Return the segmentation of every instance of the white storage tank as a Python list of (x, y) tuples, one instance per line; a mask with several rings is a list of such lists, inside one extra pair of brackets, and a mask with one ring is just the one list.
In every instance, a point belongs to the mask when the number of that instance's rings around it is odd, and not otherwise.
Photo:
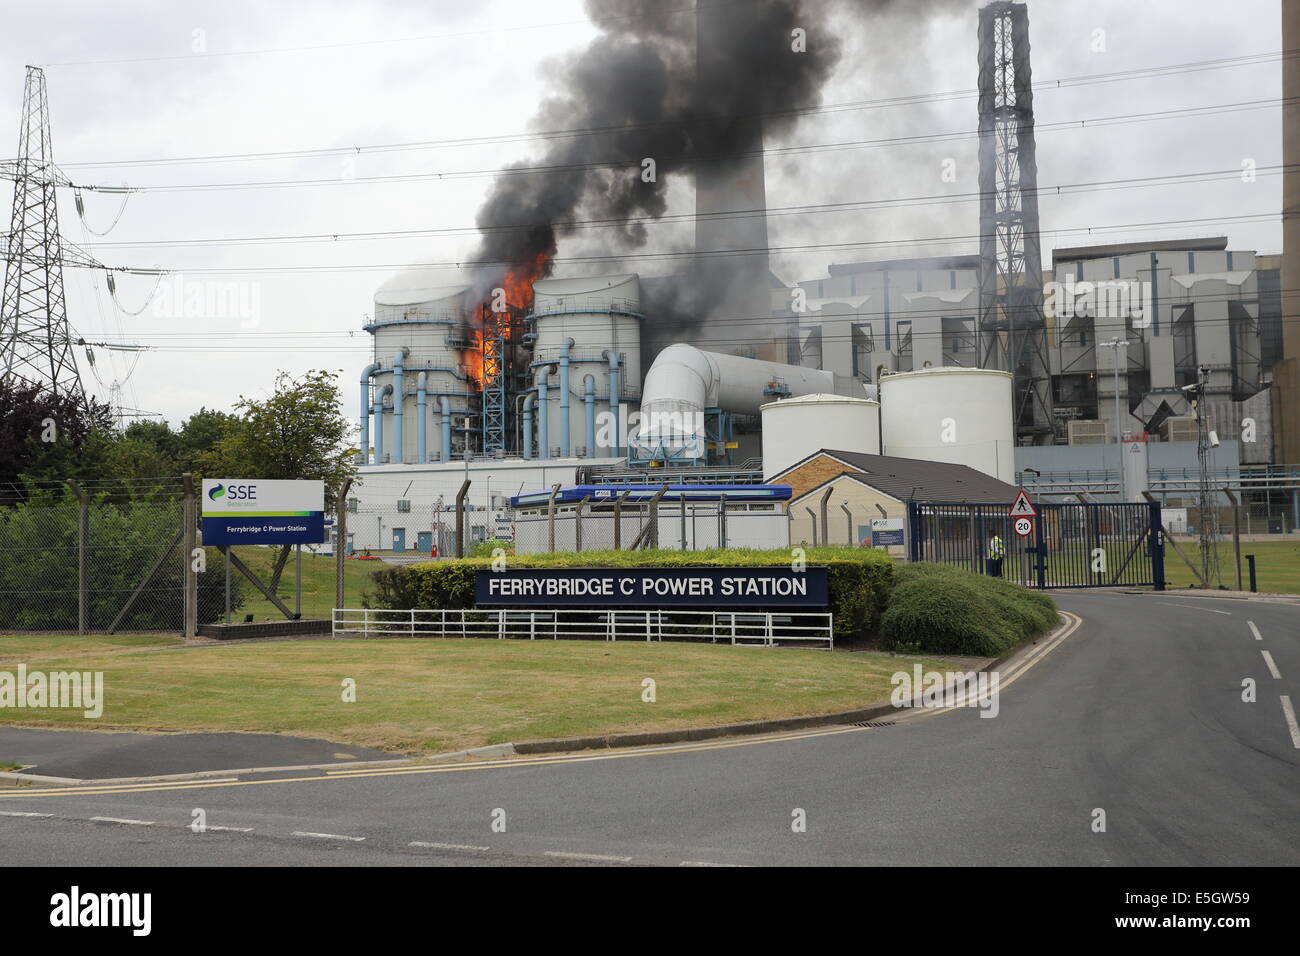
[(954, 367), (937, 367), (883, 376), (880, 381), (881, 435), (886, 456), (963, 464), (1006, 482), (1015, 484), (1012, 374), (1003, 371)]
[(767, 479), (821, 449), (830, 449), (876, 455), (881, 453), (880, 404), (873, 400), (823, 393), (816, 393), (768, 403), (761, 405), (763, 470)]
[[(613, 404), (637, 405), (641, 395), (641, 342), (640, 283), (636, 273), (542, 280), (533, 283), (534, 298), (528, 332), (533, 345), (532, 374), (536, 412), (536, 457), (614, 457), (613, 418), (610, 413), (611, 395)], [(617, 445), (623, 451), (627, 422), (619, 420)]]
[(439, 287), (402, 282), (400, 277), (377, 291), (374, 298), (374, 317), (363, 325), (373, 337), (373, 363), (367, 370), (373, 388), (368, 390), (362, 381), (360, 416), (370, 419), (362, 425), (373, 451), (372, 464), (418, 463), (453, 459), (464, 445), (464, 421), (468, 415), (477, 421), (473, 408), (477, 392), (471, 386), (465, 353), (474, 343), (467, 324), (470, 287), (463, 284)]

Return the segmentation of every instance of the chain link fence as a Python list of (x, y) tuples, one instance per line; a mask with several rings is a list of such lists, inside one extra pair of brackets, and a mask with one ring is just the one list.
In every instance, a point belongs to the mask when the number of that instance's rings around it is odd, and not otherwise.
[[(348, 507), (346, 552), (351, 556), (419, 559), (454, 558), (457, 553), (457, 513), (454, 505), (413, 501), (405, 508), (367, 506), (359, 503)], [(514, 539), (515, 514), (508, 510), (490, 510), (466, 506), (462, 524), (466, 556), (494, 543), (509, 543)]]
[[(186, 562), (192, 560), (184, 548), (184, 508), (182, 498), (167, 491), (134, 489), (126, 493), (68, 492), (0, 502), (0, 630), (39, 632), (175, 631), (184, 629), (184, 581)], [(224, 590), (220, 572), (211, 567), (197, 575), (199, 623), (216, 620), (224, 606)]]

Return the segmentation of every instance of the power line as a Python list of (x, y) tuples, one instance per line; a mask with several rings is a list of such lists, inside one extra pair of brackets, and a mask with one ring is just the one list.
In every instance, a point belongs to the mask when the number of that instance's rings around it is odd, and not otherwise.
[[(923, 246), (977, 241), (978, 233), (959, 236), (813, 243), (722, 251), (698, 252), (694, 251), (628, 252), (613, 255), (555, 256), (552, 263), (625, 263), (637, 261), (669, 261), (726, 259), (768, 255), (783, 255), (833, 249), (842, 250), (895, 246)], [(193, 268), (170, 270), (199, 275), (228, 275), (307, 274), (438, 269), (462, 270), (468, 267), (509, 266), (514, 264), (507, 259), (472, 259), (457, 261), (317, 265), (307, 266), (273, 266)], [(1171, 220), (1156, 220), (1120, 224), (1041, 230), (1040, 236), (1082, 235), (1127, 230), (1167, 229), (1218, 223), (1256, 223), (1282, 220), (1279, 212)]]
[[(637, 131), (714, 123), (720, 120), (792, 117), (901, 106), (971, 97), (979, 93), (973, 89), (921, 93), (770, 111), (713, 115), (675, 120), (612, 126), (566, 128), (478, 137), (468, 137), (380, 144), (307, 148), (291, 150), (101, 161), (62, 163), (63, 168), (87, 168), (190, 164), (222, 161), (243, 162), (318, 156), (362, 155), (366, 153), (447, 148), (615, 134), (622, 135)], [(1036, 81), (1035, 93), (1156, 76), (1176, 75), (1286, 60), (1300, 54), (1299, 48), (1217, 60), (1197, 61), (1131, 70)]]
[[(980, 193), (976, 191), (942, 196), (924, 195), (891, 199), (861, 200), (780, 207), (762, 207), (707, 214), (683, 213), (670, 215), (559, 221), (548, 223), (501, 224), (487, 227), (463, 226), (431, 229), (383, 230), (360, 232), (163, 240), (126, 240), (88, 243), (92, 246), (110, 246), (122, 248), (189, 247), (222, 247), (275, 244), (327, 243), (457, 236), (494, 233), (529, 232), (547, 224), (561, 232), (591, 228), (619, 228), (631, 225), (667, 225), (764, 217), (769, 218), (797, 215), (968, 203), (980, 200)], [(1238, 168), (1064, 184), (1038, 187), (1037, 194), (1043, 198), (1061, 197), (1105, 190), (1241, 180), (1242, 170)], [(1282, 175), (1296, 164), (1255, 167), (1255, 176), (1272, 177)]]
[[(222, 344), (162, 344), (148, 346), (153, 351), (244, 352), (260, 348), (284, 352), (284, 345), (274, 340), (287, 339), (297, 343), (294, 352), (371, 352), (376, 345), (372, 338), (359, 338), (357, 332), (346, 330), (268, 330), (244, 333), (198, 330), (181, 330), (143, 334), (152, 339), (186, 341), (210, 336), (219, 338)], [(765, 324), (770, 327), (799, 325), (806, 329), (815, 324), (822, 329), (823, 342), (851, 342), (852, 333), (827, 332), (827, 324), (858, 325), (875, 320), (891, 319), (894, 327), (947, 318), (965, 322), (976, 320), (974, 315), (953, 315), (953, 305), (931, 309), (916, 309), (843, 313), (806, 312), (749, 316), (725, 316), (701, 322), (699, 326), (714, 329), (739, 326), (746, 331), (737, 338), (709, 337), (707, 345), (751, 345), (755, 342), (754, 325)], [(1188, 306), (1207, 305), (1223, 302), (1242, 302), (1241, 294), (1223, 293), (1197, 296), (1171, 303), (1170, 333), (1179, 320), (1178, 311)], [(1248, 320), (1227, 318), (1195, 320), (1196, 327), (1229, 327), (1247, 320), (1258, 324), (1265, 320), (1257, 316)], [(324, 338), (328, 336), (348, 337), (349, 341), (336, 344), (302, 345), (304, 337)], [(1069, 320), (1061, 316), (1049, 316), (1049, 329), (1059, 335), (1067, 330)], [(942, 329), (913, 329), (912, 337), (923, 339), (953, 334)], [(1277, 317), (1279, 326), (1290, 325), (1300, 318), (1300, 314), (1285, 312)], [(598, 323), (587, 325), (570, 323), (570, 331), (598, 331), (605, 327)], [(1300, 289), (1278, 290), (1278, 301), (1300, 298)], [(842, 301), (834, 297), (825, 297), (826, 302)], [(976, 292), (974, 286), (963, 291)], [(249, 339), (248, 344), (235, 339)], [(263, 347), (254, 343), (266, 341)]]
[[(458, 181), (466, 179), (553, 175), (567, 173), (640, 169), (643, 157), (531, 166), (519, 165), (463, 170), (415, 173), (398, 173), (374, 176), (268, 180), (227, 183), (188, 183), (117, 187), (113, 189), (144, 193), (229, 191), (420, 182)], [(696, 165), (723, 159), (732, 160), (773, 155), (797, 155), (936, 143), (978, 138), (977, 129), (856, 141), (765, 147), (722, 155), (657, 157), (657, 165), (671, 175), (675, 164)], [(1291, 104), (1293, 97), (1199, 107), (1041, 124), (1036, 128), (1040, 132), (1064, 132), (1138, 123), (1184, 119), (1207, 115), (1233, 114)], [(79, 185), (80, 190), (93, 190), (101, 187)]]

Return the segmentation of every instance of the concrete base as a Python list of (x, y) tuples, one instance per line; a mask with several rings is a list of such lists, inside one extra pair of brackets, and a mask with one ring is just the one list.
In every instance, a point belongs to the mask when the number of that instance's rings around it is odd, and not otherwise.
[(199, 625), (198, 632), (199, 636), (223, 640), (278, 636), (327, 634), (332, 632), (332, 622), (328, 620), (282, 620), (247, 623), (215, 624)]

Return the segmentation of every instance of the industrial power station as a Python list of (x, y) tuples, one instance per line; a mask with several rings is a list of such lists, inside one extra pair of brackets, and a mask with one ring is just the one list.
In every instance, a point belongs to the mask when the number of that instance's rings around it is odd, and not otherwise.
[[(1293, 528), (1300, 519), (1300, 497), (1274, 446), (1274, 419), (1300, 401), (1273, 383), (1272, 370), (1295, 352), (1284, 340), (1279, 260), (1213, 237), (1056, 250), (1047, 268), (1040, 261), (1027, 12), (1024, 4), (998, 1), (979, 11), (981, 171), (980, 253), (976, 255), (833, 263), (824, 276), (788, 283), (772, 274), (766, 256), (742, 255), (717, 267), (731, 269), (729, 315), (750, 317), (748, 324), (702, 322), (690, 341), (673, 341), (658, 326), (671, 287), (692, 277), (619, 274), (548, 277), (547, 262), (522, 263), (497, 277), (468, 272), (449, 285), (419, 274), (396, 277), (379, 290), (363, 327), (373, 336), (373, 359), (357, 380), (361, 475), (353, 510), (379, 515), (376, 526), (356, 522), (354, 546), (403, 550), (413, 539), (399, 523), (413, 500), (432, 502), (441, 513), (467, 478), (474, 538), (510, 537), (515, 506), (558, 485), (761, 483), (823, 449), (965, 466), (1043, 496), (1127, 501), (1144, 492), (1175, 508), (1196, 497), (1199, 471), (1211, 468)], [(696, 250), (767, 248), (763, 216), (728, 222), (724, 214), (762, 201), (763, 157), (756, 155), (697, 176)]]

